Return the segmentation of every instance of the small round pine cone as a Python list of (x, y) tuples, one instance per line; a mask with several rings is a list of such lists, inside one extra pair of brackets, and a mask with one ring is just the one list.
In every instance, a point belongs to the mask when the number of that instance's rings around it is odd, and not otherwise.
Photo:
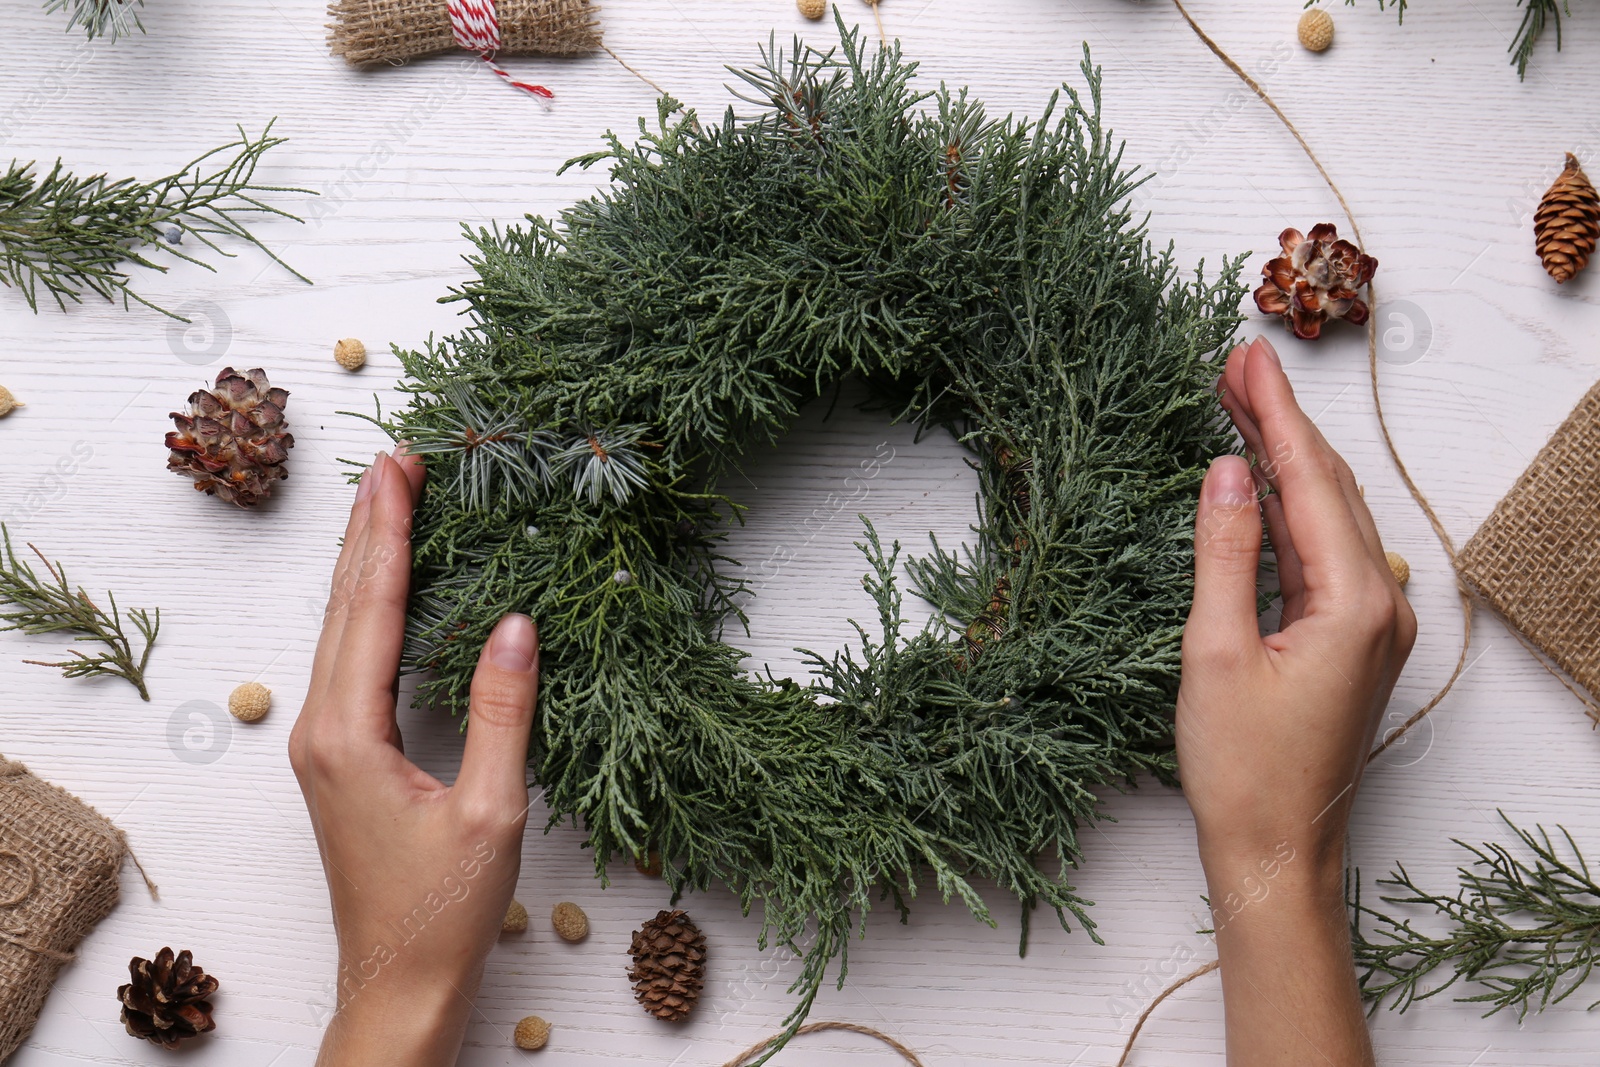
[(353, 338), (346, 338), (337, 341), (334, 350), (335, 361), (342, 367), (351, 371), (359, 370), (365, 365), (367, 357), (367, 349), (361, 340)]
[(241, 722), (255, 722), (264, 717), (270, 709), (271, 699), (271, 690), (260, 682), (248, 682), (236, 687), (230, 695), (228, 704), (230, 713)]
[(570, 942), (582, 941), (589, 933), (589, 924), (586, 914), (577, 904), (570, 902), (560, 902), (553, 907), (551, 919), (554, 929), (563, 940)]
[(501, 933), (520, 933), (527, 930), (529, 923), (529, 915), (524, 905), (516, 900), (512, 900), (503, 919)]
[(814, 20), (820, 19), (826, 14), (827, 6), (827, 0), (798, 0), (799, 11), (804, 17)]
[(635, 867), (638, 872), (649, 877), (658, 877), (662, 876), (663, 866), (662, 857), (658, 851), (651, 849), (646, 856), (635, 857)]
[(1297, 30), (1298, 39), (1302, 46), (1313, 52), (1323, 52), (1331, 46), (1334, 38), (1334, 20), (1328, 12), (1319, 8), (1313, 8), (1305, 12), (1298, 21)]
[(531, 1051), (543, 1048), (548, 1042), (552, 1027), (549, 1022), (537, 1016), (528, 1016), (519, 1021), (514, 1032), (514, 1042), (517, 1048)]

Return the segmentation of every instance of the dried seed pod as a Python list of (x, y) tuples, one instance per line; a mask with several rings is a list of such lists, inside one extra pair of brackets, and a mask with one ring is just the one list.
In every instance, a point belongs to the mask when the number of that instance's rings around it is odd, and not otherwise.
[(334, 350), (335, 361), (342, 367), (351, 371), (359, 370), (366, 364), (367, 351), (363, 342), (354, 338), (346, 338), (337, 341)]
[(1298, 21), (1297, 30), (1298, 39), (1302, 46), (1313, 52), (1322, 52), (1331, 46), (1334, 36), (1334, 21), (1328, 12), (1319, 8), (1313, 8), (1305, 12)]
[(577, 904), (570, 902), (561, 902), (556, 904), (552, 910), (552, 925), (562, 939), (569, 942), (577, 942), (583, 940), (589, 932), (589, 924), (586, 914)]
[(1573, 154), (1567, 153), (1565, 168), (1543, 197), (1534, 217), (1536, 248), (1547, 273), (1559, 284), (1569, 280), (1586, 267), (1600, 240), (1600, 196)]
[(260, 682), (249, 682), (236, 687), (229, 696), (229, 712), (236, 718), (244, 722), (256, 722), (267, 714), (270, 709), (271, 699), (271, 690)]
[(1386, 551), (1386, 559), (1390, 569), (1396, 580), (1403, 590), (1408, 583), (1410, 576), (1410, 568), (1408, 562), (1399, 554), (1393, 551)]
[(529, 923), (529, 915), (524, 905), (516, 900), (512, 900), (503, 919), (501, 933), (520, 933), (527, 930)]
[(525, 1050), (536, 1050), (546, 1046), (552, 1028), (549, 1022), (537, 1016), (528, 1016), (519, 1021), (514, 1032), (514, 1042), (517, 1048)]
[(827, 8), (827, 0), (798, 0), (798, 6), (801, 14), (808, 19), (816, 20), (820, 19), (825, 15)]
[(8, 415), (15, 409), (25, 406), (22, 402), (17, 400), (10, 390), (0, 385), (0, 418)]

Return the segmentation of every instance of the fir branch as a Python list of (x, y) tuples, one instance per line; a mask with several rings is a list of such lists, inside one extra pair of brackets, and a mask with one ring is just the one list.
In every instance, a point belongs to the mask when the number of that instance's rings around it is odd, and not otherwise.
[(159, 608), (151, 615), (141, 608), (127, 612), (145, 644), (136, 660), (114, 594), (107, 593), (111, 611), (100, 609), (80, 587), (75, 591), (69, 586), (64, 567), (47, 559), (33, 544), (28, 545), (48, 571), (51, 581), (40, 580), (27, 561), (15, 554), (6, 526), (0, 523), (0, 539), (3, 543), (4, 559), (0, 561), (0, 604), (10, 604), (14, 610), (0, 613), (0, 630), (18, 630), (31, 635), (61, 632), (76, 634), (105, 646), (105, 651), (92, 654), (69, 648), (70, 659), (60, 662), (24, 661), (61, 669), (65, 677), (109, 676), (122, 678), (134, 686), (145, 701), (150, 699), (143, 675), (161, 624)]
[[(181, 171), (154, 181), (110, 180), (104, 175), (80, 178), (64, 171), (60, 159), (41, 179), (32, 164), (14, 161), (0, 179), (0, 283), (18, 288), (36, 313), (41, 288), (64, 311), (68, 301), (80, 304), (86, 291), (113, 301), (120, 295), (125, 308), (131, 300), (186, 322), (132, 290), (130, 276), (121, 268), (126, 262), (163, 272), (169, 268), (151, 258), (159, 252), (215, 271), (214, 267), (179, 247), (190, 236), (215, 253), (232, 258), (213, 239), (234, 238), (256, 247), (304, 282), (309, 280), (286, 264), (247, 229), (244, 218), (255, 215), (300, 219), (259, 199), (260, 194), (290, 192), (316, 195), (309, 190), (255, 184), (255, 171), (263, 154), (286, 140), (270, 136), (271, 121), (258, 138), (239, 130), (239, 139), (202, 154)], [(232, 159), (212, 163), (235, 149)]]
[(639, 448), (648, 430), (648, 426), (636, 425), (610, 430), (600, 430), (584, 433), (551, 458), (551, 467), (554, 474), (571, 473), (574, 492), (593, 505), (609, 494), (618, 504), (626, 503), (633, 494), (647, 484), (645, 460)]
[[(1532, 858), (1520, 857), (1501, 844), (1485, 843), (1480, 848), (1455, 840), (1476, 858), (1470, 866), (1458, 868), (1460, 892), (1452, 898), (1419, 888), (1403, 867), (1378, 883), (1400, 892), (1380, 899), (1389, 904), (1426, 906), (1450, 922), (1450, 928), (1437, 936), (1415, 928), (1410, 919), (1392, 917), (1360, 904), (1359, 890), (1353, 903), (1353, 943), (1362, 986), (1375, 1011), (1385, 998), (1392, 998), (1391, 1009), (1402, 1011), (1461, 982), (1476, 982), (1486, 990), (1457, 1000), (1491, 1005), (1486, 1016), (1514, 1007), (1520, 1019), (1566, 999), (1587, 981), (1600, 959), (1600, 889), (1570, 833), (1557, 827), (1569, 858), (1541, 825), (1532, 832), (1517, 828), (1501, 811), (1500, 815)], [(1363, 915), (1377, 922), (1373, 940), (1359, 929)], [(1433, 988), (1423, 988), (1423, 981), (1436, 974), (1449, 976)]]
[(144, 29), (135, 9), (144, 5), (144, 0), (45, 0), (45, 10), (51, 13), (66, 8), (70, 9), (70, 17), (66, 28), (68, 32), (78, 26), (83, 26), (87, 39), (92, 40), (98, 37), (107, 37), (113, 42), (129, 33), (129, 22), (142, 33)]

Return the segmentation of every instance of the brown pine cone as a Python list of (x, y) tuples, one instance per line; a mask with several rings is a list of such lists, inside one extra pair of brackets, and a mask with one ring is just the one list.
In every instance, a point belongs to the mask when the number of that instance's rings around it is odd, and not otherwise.
[(1569, 280), (1585, 268), (1600, 239), (1600, 196), (1573, 154), (1567, 153), (1565, 169), (1544, 195), (1535, 214), (1534, 223), (1537, 251), (1548, 274), (1559, 284)]
[(630, 952), (635, 962), (628, 973), (634, 985), (636, 998), (646, 1011), (660, 1019), (673, 1022), (683, 1021), (693, 1009), (703, 988), (706, 952), (704, 935), (682, 910), (662, 911), (633, 934)]
[(122, 1005), (121, 1017), (128, 1034), (171, 1049), (177, 1048), (181, 1041), (216, 1029), (209, 998), (218, 988), (218, 980), (192, 964), (192, 953), (186, 949), (175, 956), (170, 947), (163, 947), (153, 961), (135, 957), (129, 964), (131, 983), (118, 987), (117, 996)]
[(1253, 294), (1260, 312), (1282, 316), (1297, 337), (1308, 341), (1318, 338), (1324, 321), (1343, 318), (1358, 326), (1367, 322), (1371, 310), (1358, 296), (1356, 291), (1369, 282), (1378, 267), (1377, 259), (1364, 254), (1351, 242), (1339, 239), (1335, 225), (1323, 222), (1304, 235), (1295, 228), (1284, 229), (1279, 238), (1282, 255), (1269, 261), (1261, 271), (1266, 280)]
[(196, 489), (243, 507), (254, 506), (267, 496), (274, 482), (288, 477), (285, 464), (295, 439), (284, 430), (288, 391), (271, 386), (264, 371), (258, 368), (242, 374), (229, 367), (218, 376), (214, 390), (200, 389), (189, 396), (190, 414), (170, 413), (178, 430), (166, 433), (169, 469), (192, 478)]

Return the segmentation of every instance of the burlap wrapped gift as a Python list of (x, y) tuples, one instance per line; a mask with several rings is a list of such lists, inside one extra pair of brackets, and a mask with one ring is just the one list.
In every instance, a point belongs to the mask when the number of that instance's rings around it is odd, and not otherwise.
[[(329, 43), (333, 53), (356, 65), (403, 60), (457, 48), (445, 0), (333, 0), (329, 7)], [(501, 55), (572, 55), (589, 53), (600, 47), (601, 35), (590, 0), (496, 0), (495, 7), (501, 35)]]
[(1582, 400), (1456, 558), (1461, 578), (1523, 635), (1593, 697), (1600, 697), (1600, 387), (1598, 383)]
[(6, 1059), (30, 1035), (56, 975), (85, 936), (117, 903), (119, 892), (119, 872), (128, 847), (122, 833), (99, 813), (68, 793), (33, 776), (24, 765), (0, 758), (0, 1060)]

